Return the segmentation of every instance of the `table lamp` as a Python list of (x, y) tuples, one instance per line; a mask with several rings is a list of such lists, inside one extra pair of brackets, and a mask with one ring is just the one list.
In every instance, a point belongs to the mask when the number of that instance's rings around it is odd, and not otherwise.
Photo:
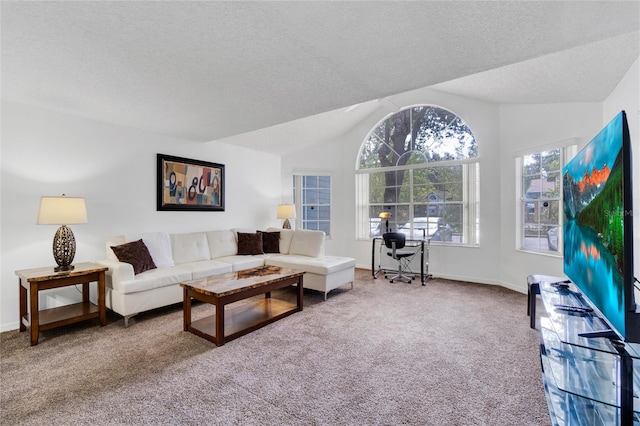
[(389, 232), (389, 218), (393, 216), (392, 215), (390, 212), (382, 212), (377, 216), (380, 218), (385, 219), (385, 232)]
[(41, 197), (40, 207), (37, 224), (46, 225), (61, 225), (58, 229), (53, 240), (53, 255), (58, 267), (54, 268), (55, 272), (73, 270), (74, 268), (72, 264), (76, 250), (76, 244), (74, 234), (67, 225), (74, 224), (80, 224), (88, 222), (85, 202), (84, 198), (72, 197), (68, 197), (64, 194), (61, 196), (45, 196)]
[(279, 219), (284, 219), (283, 225), (283, 229), (292, 229), (290, 224), (289, 219), (295, 219), (296, 215), (295, 204), (278, 204), (277, 217)]

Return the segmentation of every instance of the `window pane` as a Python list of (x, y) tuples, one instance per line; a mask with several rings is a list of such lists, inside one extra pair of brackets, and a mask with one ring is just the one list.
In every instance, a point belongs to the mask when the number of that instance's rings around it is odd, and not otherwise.
[(316, 188), (318, 185), (316, 176), (303, 176), (303, 187), (308, 188)]
[(330, 188), (330, 184), (331, 180), (330, 176), (319, 176), (318, 179), (318, 186), (321, 188)]
[(318, 192), (318, 203), (321, 204), (329, 204), (330, 202), (330, 190), (328, 189), (319, 189)]
[(303, 221), (303, 229), (312, 230), (318, 230), (318, 225), (317, 221)]
[(522, 209), (523, 213), (523, 222), (526, 226), (526, 224), (533, 224), (538, 223), (539, 219), (539, 209), (538, 202), (532, 201), (530, 202), (525, 202)]
[[(440, 215), (443, 219), (444, 223), (448, 223), (459, 228), (463, 222), (463, 208), (462, 204), (445, 204), (442, 210)], [(458, 229), (458, 233), (462, 231), (462, 229)]]
[(524, 198), (529, 199), (539, 199), (541, 194), (541, 176), (538, 174), (534, 175), (526, 176), (523, 178)]
[(446, 201), (462, 201), (463, 193), (463, 186), (461, 181), (456, 183), (450, 183), (445, 185), (444, 196)]
[(313, 204), (317, 203), (318, 197), (318, 190), (316, 189), (304, 189), (303, 192), (303, 203), (306, 204)]
[(531, 234), (526, 234), (524, 240), (524, 248), (526, 249), (535, 250), (539, 250), (540, 246), (540, 240), (537, 234), (532, 236)]
[(540, 158), (542, 154), (538, 153), (527, 155), (523, 157), (523, 176), (538, 174), (540, 173)]
[(430, 201), (428, 199), (428, 195), (433, 192), (434, 188), (432, 185), (427, 185), (415, 184), (415, 178), (414, 181), (414, 185), (413, 189), (414, 193), (414, 202), (419, 203)]
[(560, 198), (561, 176), (560, 172), (553, 172), (547, 174), (546, 178), (542, 179), (541, 192), (541, 196), (544, 198)]
[(553, 226), (545, 226), (542, 228), (543, 232), (546, 237), (546, 242), (547, 250), (552, 251), (558, 251), (559, 237), (560, 227), (557, 225)]
[(328, 221), (330, 218), (330, 206), (321, 206), (317, 208), (318, 212), (318, 219)]
[(556, 149), (543, 152), (540, 155), (540, 161), (541, 173), (556, 171), (561, 170), (561, 164), (560, 149)]
[(330, 235), (330, 223), (325, 221), (322, 221), (318, 223), (318, 230), (325, 231), (323, 232), (327, 235)]
[(407, 203), (411, 201), (411, 189), (407, 184), (406, 186), (400, 187), (398, 189), (397, 202)]
[(540, 213), (540, 222), (544, 224), (559, 224), (559, 201), (544, 201), (539, 203), (541, 205), (539, 209)]
[(303, 210), (303, 220), (317, 220), (318, 218), (318, 209), (313, 206), (305, 206)]

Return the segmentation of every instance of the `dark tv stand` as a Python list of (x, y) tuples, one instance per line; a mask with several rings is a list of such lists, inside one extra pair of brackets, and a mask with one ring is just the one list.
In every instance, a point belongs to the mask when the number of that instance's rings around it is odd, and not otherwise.
[(622, 342), (595, 312), (575, 313), (556, 309), (555, 305), (589, 306), (584, 296), (570, 283), (568, 289), (550, 285), (556, 277), (538, 276), (541, 296), (547, 315), (540, 320), (541, 343), (540, 347), (543, 381), (551, 419), (553, 425), (616, 425), (631, 426), (640, 424), (640, 345)]

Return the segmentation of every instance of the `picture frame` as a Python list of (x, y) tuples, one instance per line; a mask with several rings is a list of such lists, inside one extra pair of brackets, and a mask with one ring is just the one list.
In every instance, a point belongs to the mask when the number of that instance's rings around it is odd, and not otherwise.
[(222, 164), (161, 154), (157, 153), (157, 211), (225, 211), (225, 166)]

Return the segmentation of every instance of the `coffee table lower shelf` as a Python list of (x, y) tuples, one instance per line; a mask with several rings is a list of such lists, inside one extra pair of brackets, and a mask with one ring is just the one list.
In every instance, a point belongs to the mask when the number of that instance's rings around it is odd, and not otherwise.
[[(301, 310), (296, 304), (276, 299), (266, 298), (248, 302), (240, 306), (234, 307), (226, 307), (224, 321), (224, 338), (223, 342), (227, 342), (256, 330), (278, 320)], [(214, 343), (218, 345), (220, 341), (216, 339), (216, 314), (193, 321), (187, 328), (188, 331)]]

